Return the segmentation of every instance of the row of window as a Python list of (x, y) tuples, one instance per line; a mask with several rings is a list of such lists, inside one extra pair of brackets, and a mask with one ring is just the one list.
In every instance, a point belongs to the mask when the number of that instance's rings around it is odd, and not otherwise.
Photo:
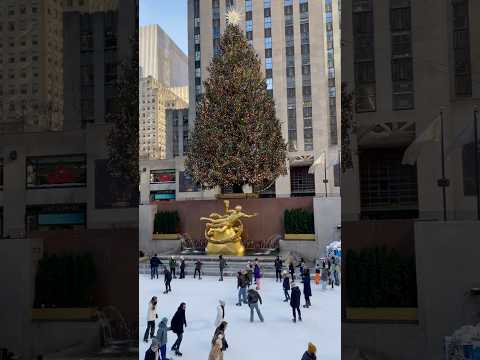
[(333, 17), (332, 0), (325, 0), (325, 20), (327, 44), (327, 62), (328, 82), (329, 104), (329, 132), (330, 144), (334, 145), (338, 144), (337, 122), (336, 99), (336, 90), (335, 67), (334, 44)]

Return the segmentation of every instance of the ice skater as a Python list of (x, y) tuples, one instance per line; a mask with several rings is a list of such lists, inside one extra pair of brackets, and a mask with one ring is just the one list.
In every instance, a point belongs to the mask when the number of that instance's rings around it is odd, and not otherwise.
[(321, 276), (321, 280), (322, 290), (326, 290), (327, 283), (329, 278), (329, 272), (327, 268), (328, 267), (326, 267), (322, 269)]
[(180, 277), (178, 278), (183, 279), (185, 278), (185, 268), (186, 266), (184, 257), (182, 257), (184, 256), (180, 257), (181, 262), (180, 265)]
[(158, 268), (161, 263), (160, 259), (158, 258), (157, 254), (154, 254), (154, 255), (150, 260), (151, 275), (151, 279), (154, 279), (155, 275), (158, 280), (159, 275), (158, 272)]
[(168, 331), (172, 329), (167, 326), (168, 322), (168, 320), (165, 316), (161, 321), (158, 327), (157, 333), (154, 339), (156, 339), (157, 342), (159, 347), (159, 356), (158, 360), (168, 360), (166, 356), (167, 344), (168, 340), (167, 339)]
[(290, 300), (289, 289), (290, 291), (290, 279), (287, 271), (283, 271), (283, 288), (285, 297), (284, 302), (286, 302)]
[(223, 360), (223, 354), (228, 348), (228, 344), (226, 340), (225, 333), (228, 324), (226, 321), (222, 321), (216, 329), (214, 335), (212, 339), (212, 347), (209, 356), (208, 360)]
[(180, 351), (180, 345), (183, 339), (184, 327), (187, 327), (186, 316), (185, 314), (186, 310), (186, 303), (182, 302), (178, 308), (171, 321), (171, 330), (177, 335), (177, 339), (171, 349), (178, 356), (182, 356), (182, 353)]
[(171, 288), (172, 275), (170, 271), (166, 268), (168, 267), (164, 267), (164, 277), (165, 289), (164, 294), (168, 294), (167, 293), (172, 291)]
[(310, 273), (309, 269), (304, 269), (304, 274), (302, 279), (303, 285), (303, 291), (305, 299), (305, 305), (303, 305), (304, 308), (308, 308), (311, 306), (310, 297), (312, 296), (311, 287), (311, 282)]
[(239, 271), (238, 274), (237, 279), (238, 297), (238, 301), (236, 304), (237, 306), (241, 306), (243, 301), (243, 303), (247, 304), (247, 288), (248, 280), (246, 275), (246, 271)]
[(261, 270), (258, 261), (258, 259), (255, 259), (254, 269), (253, 273), (255, 282), (256, 285), (258, 283), (256, 282), (260, 279), (261, 275)]
[(282, 281), (282, 274), (283, 262), (278, 255), (274, 262), (275, 269), (276, 273), (276, 282), (278, 282)]
[(157, 297), (153, 296), (151, 300), (150, 300), (148, 304), (147, 315), (147, 327), (144, 336), (143, 340), (144, 342), (148, 342), (149, 338), (149, 334), (151, 339), (152, 338), (154, 337), (155, 325), (155, 319), (158, 318), (156, 307), (157, 303)]
[(253, 274), (253, 264), (252, 266), (250, 259), (247, 264), (246, 274), (247, 282), (247, 286), (249, 289), (252, 284)]
[(170, 259), (169, 262), (170, 271), (171, 273), (173, 278), (176, 279), (175, 268), (176, 270), (176, 259), (172, 255)]
[(219, 300), (219, 304), (217, 307), (217, 316), (215, 320), (215, 327), (218, 327), (222, 322), (225, 318), (225, 301), (223, 300)]
[(250, 322), (254, 322), (254, 309), (255, 309), (259, 318), (261, 322), (264, 322), (264, 319), (260, 311), (258, 305), (259, 301), (261, 305), (262, 304), (262, 300), (260, 295), (257, 291), (253, 289), (249, 289), (248, 292), (247, 298), (248, 304), (250, 308)]
[(201, 276), (202, 262), (198, 259), (195, 264), (194, 277), (195, 280), (196, 276), (198, 272), (198, 279), (201, 280)]
[(293, 263), (293, 260), (291, 260), (289, 264), (289, 272), (291, 276), (293, 282), (295, 279), (295, 267)]
[(148, 349), (146, 350), (144, 360), (156, 360), (158, 359), (158, 355), (159, 347), (157, 341), (155, 340), (156, 341), (152, 341), (152, 343)]
[(223, 274), (224, 270), (227, 265), (226, 261), (223, 257), (223, 255), (219, 255), (219, 264), (220, 276), (219, 281), (223, 281)]
[(303, 256), (300, 260), (299, 264), (296, 266), (299, 267), (300, 280), (303, 276), (305, 267), (305, 262), (303, 258)]
[(302, 360), (316, 360), (316, 352), (317, 350), (315, 345), (311, 343), (308, 343), (308, 347), (306, 352), (303, 355), (301, 359)]
[(298, 286), (295, 282), (292, 282), (291, 287), (292, 288), (291, 292), (290, 305), (292, 309), (293, 319), (291, 320), (295, 323), (297, 319), (296, 318), (296, 313), (298, 313), (298, 321), (302, 321), (301, 313), (300, 308), (300, 304), (301, 292)]

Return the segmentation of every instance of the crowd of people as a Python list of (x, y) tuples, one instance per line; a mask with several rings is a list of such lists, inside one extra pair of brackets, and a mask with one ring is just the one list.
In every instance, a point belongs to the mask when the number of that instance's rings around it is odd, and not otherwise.
[[(145, 360), (168, 360), (166, 356), (168, 331), (172, 331), (177, 337), (170, 350), (177, 356), (181, 356), (180, 347), (183, 337), (184, 329), (187, 325), (186, 316), (186, 303), (182, 302), (173, 316), (168, 327), (168, 318), (163, 317), (159, 324), (155, 335), (155, 322), (158, 318), (157, 309), (157, 297), (154, 296), (148, 303), (147, 320), (147, 325), (144, 336), (144, 342), (151, 340), (151, 344), (145, 355)], [(302, 257), (296, 264), (292, 260), (288, 260), (287, 271), (284, 267), (284, 261), (278, 255), (274, 262), (276, 281), (281, 283), (283, 291), (284, 301), (289, 303), (292, 313), (292, 322), (302, 321), (301, 302), (302, 291), (299, 286), (303, 287), (304, 304), (303, 308), (307, 309), (312, 306), (311, 300), (312, 294), (311, 284), (312, 278), (310, 271)], [(250, 309), (250, 322), (254, 322), (255, 312), (261, 323), (265, 321), (260, 308), (262, 304), (262, 298), (259, 292), (261, 288), (262, 270), (259, 260), (255, 259), (253, 263), (248, 261), (245, 269), (238, 271), (237, 276), (238, 301), (235, 306), (247, 305)], [(315, 264), (314, 282), (324, 290), (340, 285), (340, 262), (336, 257), (317, 260)], [(223, 354), (228, 348), (226, 337), (227, 322), (225, 320), (225, 310), (226, 304), (224, 300), (219, 300), (215, 322), (215, 330), (211, 342), (211, 349), (208, 360), (223, 360)], [(165, 287), (165, 294), (171, 293), (171, 280), (177, 278), (176, 273), (177, 265), (180, 269), (179, 279), (185, 279), (186, 260), (181, 256), (179, 267), (176, 259), (172, 255), (167, 264), (163, 264), (156, 254), (150, 259), (151, 279), (159, 279), (159, 267), (163, 268)], [(307, 349), (300, 360), (316, 360), (316, 346), (309, 342)], [(224, 271), (228, 264), (221, 254), (218, 259), (219, 273), (219, 281), (223, 281)], [(194, 270), (193, 277), (200, 280), (202, 275), (202, 262), (197, 258), (194, 262)], [(296, 273), (298, 267), (298, 278)]]

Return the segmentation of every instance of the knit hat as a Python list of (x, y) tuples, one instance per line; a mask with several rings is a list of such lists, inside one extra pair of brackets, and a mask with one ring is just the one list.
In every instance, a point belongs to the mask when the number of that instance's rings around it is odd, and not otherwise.
[(220, 305), (225, 306), (225, 301), (223, 300), (219, 300)]
[(291, 287), (292, 288), (297, 287), (297, 284), (293, 281), (292, 280)]
[(310, 342), (308, 343), (308, 347), (307, 351), (312, 354), (315, 354), (317, 350), (316, 346), (312, 343)]
[(152, 340), (151, 347), (156, 346), (158, 347), (159, 346), (159, 342), (157, 338), (156, 337), (152, 338)]
[(168, 319), (169, 318), (163, 317), (161, 321), (161, 323), (163, 323), (167, 324), (168, 323)]

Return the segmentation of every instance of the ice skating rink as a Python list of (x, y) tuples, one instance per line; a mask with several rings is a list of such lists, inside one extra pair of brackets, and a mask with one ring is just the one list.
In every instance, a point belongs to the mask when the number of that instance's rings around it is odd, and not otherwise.
[[(165, 315), (170, 321), (181, 302), (186, 302), (187, 306), (186, 314), (187, 324), (180, 350), (184, 354), (180, 359), (191, 360), (207, 360), (214, 329), (218, 300), (222, 299), (226, 301), (225, 313), (228, 324), (226, 335), (229, 347), (224, 354), (224, 360), (264, 360), (268, 359), (283, 360), (300, 360), (310, 340), (317, 346), (317, 360), (340, 360), (341, 356), (340, 346), (341, 342), (341, 304), (340, 287), (323, 291), (312, 281), (312, 307), (305, 309), (301, 307), (303, 322), (292, 323), (291, 307), (284, 301), (282, 285), (274, 279), (262, 279), (262, 287), (260, 293), (264, 304), (259, 306), (266, 322), (261, 323), (256, 315), (254, 323), (249, 322), (250, 311), (247, 305), (235, 306), (237, 299), (236, 278), (226, 276), (223, 282), (219, 282), (217, 277), (203, 277), (201, 281), (188, 275), (186, 279), (173, 279), (171, 285), (173, 291), (167, 295), (164, 294), (163, 274), (158, 280), (151, 280), (150, 276), (140, 275), (139, 284), (139, 344), (139, 357), (143, 360), (148, 345), (142, 341), (146, 326), (147, 302), (154, 296), (158, 297), (157, 309), (159, 318), (155, 327)], [(170, 349), (177, 336), (169, 330), (168, 335), (167, 358), (176, 358)], [(302, 291), (301, 303), (304, 304), (303, 286), (299, 286)]]

